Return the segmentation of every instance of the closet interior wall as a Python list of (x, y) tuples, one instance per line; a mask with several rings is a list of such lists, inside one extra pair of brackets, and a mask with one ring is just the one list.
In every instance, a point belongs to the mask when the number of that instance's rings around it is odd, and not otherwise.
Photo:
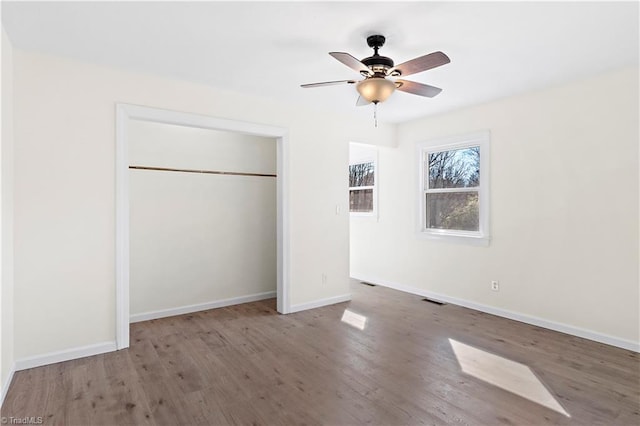
[(276, 296), (277, 275), (276, 227), (276, 140), (272, 138), (135, 120), (129, 122), (130, 236), (130, 306), (131, 322), (171, 315), (184, 311)]

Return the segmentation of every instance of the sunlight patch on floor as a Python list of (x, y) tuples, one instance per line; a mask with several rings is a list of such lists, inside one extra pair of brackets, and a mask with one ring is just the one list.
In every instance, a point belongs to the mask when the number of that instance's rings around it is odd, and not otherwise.
[(366, 325), (367, 317), (356, 313), (345, 308), (341, 321), (347, 324), (360, 330), (364, 330)]
[(448, 339), (463, 372), (553, 410), (566, 416), (571, 417), (569, 413), (564, 409), (532, 371), (528, 366), (473, 347), (452, 339)]

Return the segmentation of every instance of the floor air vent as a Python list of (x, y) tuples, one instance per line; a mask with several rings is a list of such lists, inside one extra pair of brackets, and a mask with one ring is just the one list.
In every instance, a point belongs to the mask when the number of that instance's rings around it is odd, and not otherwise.
[(371, 283), (365, 282), (361, 282), (361, 284), (366, 285), (371, 287), (375, 287), (376, 285)]
[(425, 298), (421, 300), (427, 302), (434, 304), (439, 305), (439, 306), (446, 305), (446, 303), (441, 301), (436, 300), (428, 298)]

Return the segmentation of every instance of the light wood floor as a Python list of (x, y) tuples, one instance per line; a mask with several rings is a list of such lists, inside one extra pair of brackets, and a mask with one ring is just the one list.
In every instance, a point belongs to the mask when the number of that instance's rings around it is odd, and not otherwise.
[[(45, 424), (68, 425), (123, 425), (322, 424), (339, 425), (362, 424), (391, 425), (446, 424), (469, 425), (521, 424), (526, 425), (640, 425), (639, 354), (451, 305), (437, 306), (414, 296), (381, 287), (370, 287), (354, 282), (352, 288), (354, 301), (285, 316), (275, 313), (275, 299), (131, 325), (131, 346), (128, 350), (17, 372), (2, 409), (2, 417), (43, 416)], [(538, 381), (537, 387), (562, 409), (551, 409), (524, 397), (520, 387), (526, 381), (523, 375)], [(341, 321), (346, 308), (355, 313), (353, 326)]]

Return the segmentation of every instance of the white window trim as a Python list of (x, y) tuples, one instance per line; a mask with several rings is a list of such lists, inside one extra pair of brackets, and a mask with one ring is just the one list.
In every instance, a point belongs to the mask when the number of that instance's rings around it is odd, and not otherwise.
[[(490, 131), (486, 130), (462, 135), (431, 140), (417, 144), (418, 178), (417, 237), (427, 239), (444, 241), (481, 246), (488, 246), (490, 241), (490, 211), (489, 207), (490, 175)], [(437, 192), (454, 192), (477, 191), (479, 199), (479, 212), (480, 216), (479, 231), (462, 231), (435, 229), (427, 229), (426, 224), (425, 181), (424, 177), (425, 169), (425, 154), (431, 152), (453, 150), (472, 146), (480, 146), (480, 181), (479, 188), (468, 189), (466, 188), (442, 189)]]
[(368, 163), (373, 163), (374, 173), (374, 185), (370, 186), (349, 187), (349, 194), (351, 190), (358, 190), (373, 189), (373, 210), (370, 212), (353, 212), (349, 211), (351, 217), (378, 217), (378, 188), (379, 184), (378, 161), (378, 151), (376, 147), (369, 145), (353, 142), (350, 144), (360, 145), (364, 146), (372, 150), (372, 157), (360, 158), (356, 161), (349, 161), (349, 166)]

